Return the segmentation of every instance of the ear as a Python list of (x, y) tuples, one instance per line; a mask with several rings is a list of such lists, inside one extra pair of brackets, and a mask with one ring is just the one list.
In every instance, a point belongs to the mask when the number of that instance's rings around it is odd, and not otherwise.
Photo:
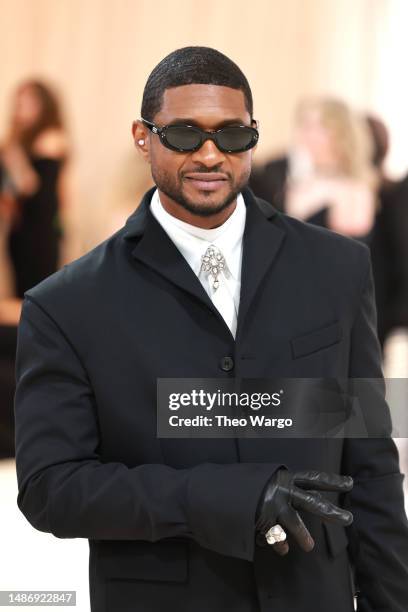
[(146, 126), (139, 120), (137, 120), (132, 123), (132, 133), (135, 145), (138, 150), (147, 162), (150, 163), (150, 155), (149, 151), (150, 137), (150, 132)]

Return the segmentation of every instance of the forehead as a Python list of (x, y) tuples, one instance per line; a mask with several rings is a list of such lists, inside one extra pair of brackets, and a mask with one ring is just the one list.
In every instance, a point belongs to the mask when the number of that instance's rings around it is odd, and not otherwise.
[(155, 122), (166, 123), (179, 119), (191, 119), (198, 125), (204, 127), (212, 127), (225, 121), (238, 119), (243, 123), (249, 123), (250, 116), (246, 108), (244, 94), (241, 90), (233, 89), (229, 87), (204, 84), (192, 84), (171, 88), (164, 91), (161, 111), (155, 117)]

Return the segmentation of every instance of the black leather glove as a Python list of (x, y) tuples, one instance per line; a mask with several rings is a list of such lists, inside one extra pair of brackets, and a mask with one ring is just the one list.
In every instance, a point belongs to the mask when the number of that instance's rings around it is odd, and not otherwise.
[[(262, 545), (267, 543), (264, 534), (274, 525), (278, 523), (284, 530), (289, 532), (304, 551), (308, 552), (314, 548), (314, 541), (299, 514), (296, 510), (303, 510), (313, 513), (326, 521), (339, 523), (346, 526), (351, 524), (353, 520), (352, 513), (337, 506), (323, 497), (318, 491), (334, 491), (344, 493), (350, 491), (353, 486), (353, 479), (349, 476), (344, 476), (315, 471), (300, 471), (294, 473), (285, 468), (279, 468), (266, 485), (258, 505), (256, 520), (257, 542)], [(273, 545), (274, 550), (280, 554), (287, 554), (289, 547), (286, 540)]]

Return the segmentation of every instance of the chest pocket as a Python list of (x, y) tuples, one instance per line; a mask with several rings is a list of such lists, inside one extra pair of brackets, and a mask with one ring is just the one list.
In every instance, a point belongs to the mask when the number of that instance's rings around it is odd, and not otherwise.
[(294, 359), (308, 355), (329, 347), (339, 342), (342, 337), (342, 329), (339, 321), (335, 321), (334, 323), (324, 327), (296, 337), (291, 340), (292, 355)]

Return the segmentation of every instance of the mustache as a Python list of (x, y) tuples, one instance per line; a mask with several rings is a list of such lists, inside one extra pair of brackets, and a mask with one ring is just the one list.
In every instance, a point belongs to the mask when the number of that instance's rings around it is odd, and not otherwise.
[(180, 175), (183, 179), (186, 175), (193, 174), (203, 174), (203, 175), (215, 173), (219, 173), (223, 174), (229, 181), (232, 178), (230, 173), (224, 170), (219, 166), (215, 166), (211, 168), (205, 167), (192, 168), (187, 171), (182, 171)]

